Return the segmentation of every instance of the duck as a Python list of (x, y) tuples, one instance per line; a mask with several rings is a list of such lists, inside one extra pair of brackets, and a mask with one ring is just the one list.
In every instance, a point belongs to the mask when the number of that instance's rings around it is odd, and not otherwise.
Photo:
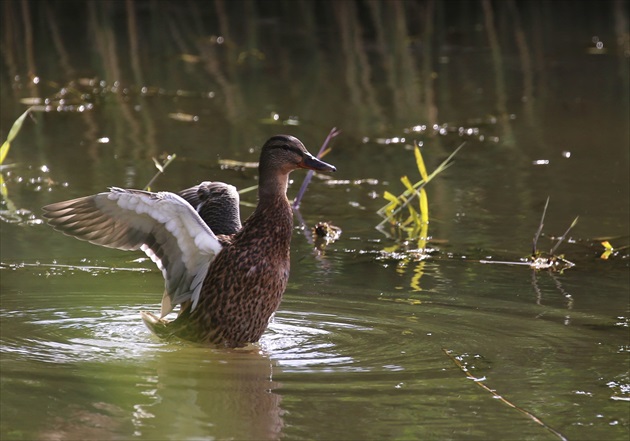
[[(141, 250), (156, 264), (163, 274), (165, 285), (159, 316), (147, 311), (140, 312), (143, 321), (154, 334), (165, 339), (174, 337), (206, 345), (240, 348), (259, 341), (281, 301), (287, 285), (290, 269), (290, 245), (293, 227), (293, 212), (287, 197), (289, 174), (298, 168), (333, 173), (337, 168), (313, 156), (299, 139), (290, 135), (276, 135), (267, 140), (261, 150), (259, 163), (258, 202), (252, 214), (241, 225), (236, 189), (228, 184), (207, 181), (177, 194), (165, 191), (157, 192), (112, 187), (106, 192), (43, 206), (44, 218), (53, 229), (78, 239), (102, 246), (124, 250)], [(178, 316), (170, 321), (166, 317), (179, 304)]]

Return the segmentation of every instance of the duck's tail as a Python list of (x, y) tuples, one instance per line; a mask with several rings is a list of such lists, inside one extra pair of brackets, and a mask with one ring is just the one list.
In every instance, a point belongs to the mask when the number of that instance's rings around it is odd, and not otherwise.
[(170, 321), (159, 317), (149, 312), (141, 311), (141, 315), (142, 319), (147, 327), (156, 335), (161, 338), (167, 338), (172, 336), (172, 332), (169, 328)]

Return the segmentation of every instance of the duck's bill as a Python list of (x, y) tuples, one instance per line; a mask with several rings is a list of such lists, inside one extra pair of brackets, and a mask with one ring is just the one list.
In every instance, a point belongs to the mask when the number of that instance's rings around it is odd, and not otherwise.
[(321, 160), (309, 154), (304, 156), (302, 162), (299, 164), (301, 168), (309, 169), (317, 171), (328, 172), (332, 172), (336, 171), (336, 167)]

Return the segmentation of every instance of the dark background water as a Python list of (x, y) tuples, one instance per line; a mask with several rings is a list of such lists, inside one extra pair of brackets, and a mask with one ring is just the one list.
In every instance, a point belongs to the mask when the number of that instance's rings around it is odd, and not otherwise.
[[(0, 436), (4, 439), (203, 439), (226, 438), (366, 439), (558, 439), (553, 430), (570, 439), (627, 439), (630, 424), (629, 311), (630, 122), (628, 1), (300, 1), (2, 1), (0, 136), (4, 141), (13, 122), (30, 105), (34, 110), (12, 145), (2, 170), (7, 192), (0, 205), (1, 371)], [(174, 153), (178, 156), (153, 188), (176, 191), (210, 178), (245, 188), (256, 184), (256, 169), (224, 166), (220, 160), (257, 161), (259, 146), (274, 133), (291, 133), (315, 152), (332, 126), (342, 130), (326, 160), (338, 166), (333, 180), (313, 179), (300, 210), (306, 226), (327, 220), (343, 229), (341, 239), (316, 252), (303, 228), (296, 228), (292, 248), (292, 274), (282, 306), (258, 347), (242, 353), (157, 341), (141, 323), (139, 311), (159, 309), (161, 275), (141, 256), (100, 248), (57, 234), (40, 222), (41, 205), (101, 191), (111, 185), (142, 188), (156, 172), (152, 158)], [(430, 253), (422, 259), (407, 252), (414, 244), (405, 244), (376, 230), (383, 192), (402, 193), (401, 175), (419, 180), (411, 147), (417, 141), (431, 171), (464, 141), (453, 165), (428, 185)], [(561, 273), (532, 270), (524, 266), (478, 263), (482, 260), (517, 262), (528, 254), (548, 195), (550, 201), (539, 249), (549, 250), (578, 214), (580, 220), (558, 251), (576, 265)], [(550, 431), (475, 384), (479, 382), (548, 425)], [(601, 239), (607, 237), (616, 251), (604, 261)], [(304, 175), (296, 171), (288, 196), (294, 197)], [(459, 361), (478, 381), (470, 380), (454, 361)], [(241, 198), (255, 204), (254, 191)]]

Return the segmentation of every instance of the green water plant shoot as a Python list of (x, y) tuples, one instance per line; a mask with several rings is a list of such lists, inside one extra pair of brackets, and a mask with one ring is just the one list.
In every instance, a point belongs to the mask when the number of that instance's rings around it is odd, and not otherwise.
[(0, 148), (0, 194), (4, 200), (9, 213), (15, 213), (17, 210), (14, 204), (9, 198), (8, 191), (2, 171), (5, 167), (4, 162), (7, 156), (11, 146), (11, 144), (20, 131), (24, 121), (31, 110), (29, 107), (21, 116), (16, 119), (11, 128), (6, 139)]
[(425, 187), (430, 181), (453, 164), (452, 159), (466, 143), (463, 143), (452, 152), (432, 173), (428, 174), (422, 154), (418, 144), (414, 142), (414, 154), (417, 168), (421, 179), (413, 184), (407, 175), (401, 176), (401, 181), (405, 188), (403, 192), (397, 196), (386, 190), (382, 196), (389, 202), (376, 212), (384, 219), (375, 227), (384, 234), (390, 236), (385, 230), (385, 226), (390, 225), (406, 236), (406, 240), (417, 242), (417, 249), (421, 250), (425, 249), (428, 238), (429, 212), (428, 196)]

